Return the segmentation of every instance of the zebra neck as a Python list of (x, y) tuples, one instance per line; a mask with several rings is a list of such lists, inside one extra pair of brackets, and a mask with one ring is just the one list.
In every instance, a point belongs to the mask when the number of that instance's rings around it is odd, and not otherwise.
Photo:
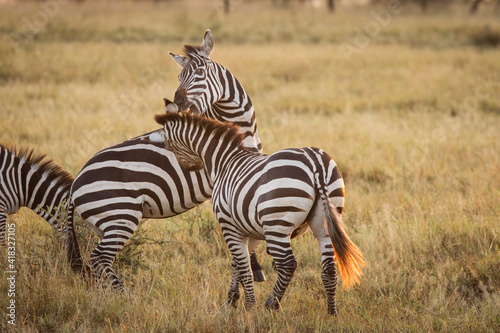
[(224, 94), (220, 99), (210, 106), (209, 117), (225, 122), (231, 122), (241, 127), (241, 131), (246, 134), (245, 140), (243, 142), (244, 147), (251, 151), (262, 153), (262, 146), (261, 141), (258, 135), (254, 107), (250, 98), (243, 87), (235, 77), (228, 71), (224, 69), (225, 83), (226, 86), (223, 88)]
[(249, 153), (238, 147), (239, 143), (234, 140), (233, 138), (225, 136), (220, 137), (216, 137), (211, 133), (205, 143), (198, 146), (197, 152), (204, 164), (207, 172), (212, 182), (215, 183), (219, 175), (226, 169), (228, 164), (237, 156), (243, 154), (247, 154)]

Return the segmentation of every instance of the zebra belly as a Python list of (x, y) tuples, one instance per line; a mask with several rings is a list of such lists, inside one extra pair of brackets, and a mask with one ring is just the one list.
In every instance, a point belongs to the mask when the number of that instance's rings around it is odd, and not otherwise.
[(199, 205), (206, 200), (210, 199), (210, 195), (201, 202), (185, 202), (185, 207), (178, 207), (175, 211), (171, 210), (168, 206), (164, 206), (162, 210), (158, 209), (158, 207), (154, 205), (154, 200), (148, 197), (144, 199), (142, 213), (143, 218), (158, 219), (172, 217), (178, 215), (187, 211)]

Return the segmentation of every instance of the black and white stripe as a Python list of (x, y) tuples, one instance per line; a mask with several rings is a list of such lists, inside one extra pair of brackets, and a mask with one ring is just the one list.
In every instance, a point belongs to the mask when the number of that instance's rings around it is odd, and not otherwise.
[(9, 149), (0, 145), (0, 244), (4, 243), (7, 215), (14, 214), (22, 207), (28, 207), (49, 223), (60, 235), (64, 235), (65, 229), (61, 221), (62, 217), (60, 213), (64, 208), (64, 204), (69, 195), (73, 177), (50, 160), (46, 159), (46, 155), (35, 155), (32, 150), (26, 150)]
[(180, 111), (190, 110), (195, 114), (201, 114), (209, 118), (224, 122), (231, 122), (239, 126), (241, 131), (245, 135), (244, 144), (249, 150), (262, 152), (262, 145), (258, 135), (254, 107), (247, 93), (239, 82), (226, 68), (210, 59), (210, 55), (214, 47), (214, 41), (211, 32), (207, 30), (201, 47), (189, 45), (184, 46), (186, 55), (178, 55), (170, 54), (175, 61), (183, 68), (179, 76), (180, 83), (175, 95), (174, 103), (180, 107)]
[[(142, 218), (162, 218), (174, 216), (190, 209), (209, 199), (212, 192), (212, 182), (204, 171), (190, 172), (180, 166), (173, 154), (159, 146), (143, 140), (149, 133), (103, 150), (88, 161), (76, 178), (72, 188), (71, 200), (68, 209), (68, 257), (74, 269), (79, 270), (82, 264), (81, 257), (73, 230), (73, 213), (77, 212), (102, 240), (91, 255), (92, 264), (97, 276), (109, 278), (113, 286), (123, 290), (123, 285), (111, 268), (114, 258), (134, 232)], [(247, 124), (245, 146), (255, 151), (261, 151), (261, 145), (256, 130), (254, 110), (249, 98), (234, 76), (225, 70), (224, 75), (231, 83), (227, 90), (237, 90), (239, 94), (229, 93), (224, 96), (234, 100), (226, 103), (227, 108), (206, 104), (210, 112), (203, 112), (204, 116)], [(198, 50), (197, 55), (190, 53), (186, 56), (180, 56), (186, 63), (181, 75), (180, 91), (191, 91), (185, 82), (195, 82), (189, 76), (195, 76), (201, 55), (208, 53), (207, 46), (212, 38), (211, 33), (206, 33), (202, 47), (186, 46), (186, 50)], [(211, 97), (218, 94), (213, 87), (221, 82), (207, 80), (202, 84), (210, 91), (203, 96), (211, 103), (217, 104), (219, 97)], [(255, 255), (251, 256), (256, 280), (261, 281), (265, 279)], [(213, 66), (223, 68), (214, 62), (210, 61)], [(213, 49), (213, 39), (211, 43)]]
[[(89, 160), (78, 174), (72, 186), (71, 199), (68, 209), (68, 227), (71, 231), (69, 239), (73, 242), (73, 210), (77, 212), (87, 224), (100, 237), (101, 241), (91, 255), (92, 266), (98, 276), (108, 275), (113, 286), (119, 289), (124, 288), (110, 267), (114, 258), (134, 232), (142, 218), (165, 218), (180, 214), (198, 205), (210, 197), (212, 190), (211, 182), (204, 172), (190, 172), (180, 167), (172, 154), (157, 144), (151, 144), (138, 137), (101, 151)], [(79, 268), (81, 258), (75, 243), (69, 245), (70, 260), (75, 268)]]
[[(329, 314), (336, 315), (335, 294), (337, 281), (335, 259), (339, 266), (345, 288), (359, 282), (358, 276), (362, 274), (361, 267), (364, 263), (362, 253), (347, 236), (340, 216), (329, 197), (329, 193), (336, 193), (343, 198), (343, 180), (335, 162), (324, 152), (318, 148), (285, 149), (267, 156), (250, 152), (242, 146), (244, 137), (237, 126), (221, 123), (198, 116), (180, 113), (157, 115), (156, 120), (164, 126), (164, 130), (153, 133), (149, 138), (154, 141), (164, 141), (166, 148), (172, 151), (182, 164), (185, 159), (198, 162), (190, 165), (196, 167), (203, 166), (213, 183), (212, 206), (231, 254), (233, 271), (228, 298), (233, 304), (239, 297), (239, 283), (243, 285), (247, 306), (256, 304), (250, 267), (250, 254), (260, 241), (265, 240), (268, 253), (273, 257), (279, 277), (266, 303), (266, 308), (277, 309), (297, 266), (290, 242), (295, 230), (302, 228), (306, 224), (312, 231), (320, 246), (322, 262), (322, 278), (327, 294)], [(338, 184), (336, 189), (327, 189), (328, 182)], [(332, 182), (331, 177), (337, 178)]]

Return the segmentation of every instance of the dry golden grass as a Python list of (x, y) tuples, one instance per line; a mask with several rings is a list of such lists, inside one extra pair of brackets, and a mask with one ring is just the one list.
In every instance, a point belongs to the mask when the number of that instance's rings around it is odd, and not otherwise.
[[(45, 222), (26, 209), (9, 219), (16, 223), (16, 329), (6, 323), (8, 281), (5, 276), (7, 253), (0, 250), (0, 284), (1, 330), (36, 332), (136, 332), (221, 332), (441, 331), (494, 332), (500, 330), (500, 133), (500, 53), (495, 43), (500, 27), (495, 14), (484, 11), (474, 18), (466, 16), (461, 6), (424, 16), (410, 6), (394, 17), (362, 51), (347, 59), (340, 50), (341, 43), (353, 43), (357, 31), (373, 19), (368, 10), (341, 7), (334, 16), (311, 8), (302, 9), (297, 5), (288, 11), (261, 4), (239, 4), (228, 18), (220, 15), (212, 2), (200, 2), (204, 7), (193, 11), (191, 2), (173, 1), (159, 4), (138, 2), (66, 4), (37, 32), (23, 29), (23, 17), (32, 18), (41, 8), (37, 2), (0, 6), (0, 142), (35, 147), (75, 175), (96, 151), (156, 128), (152, 115), (163, 111), (162, 97), (174, 97), (179, 69), (167, 54), (180, 51), (183, 43), (199, 44), (206, 28), (213, 30), (217, 46), (212, 57), (234, 73), (247, 90), (256, 107), (260, 135), (267, 153), (291, 146), (319, 146), (332, 155), (345, 175), (347, 200), (344, 218), (351, 238), (363, 251), (368, 262), (360, 286), (347, 292), (338, 290), (339, 318), (326, 316), (326, 302), (320, 275), (319, 251), (315, 239), (309, 234), (292, 242), (300, 265), (277, 314), (264, 311), (263, 303), (277, 278), (263, 245), (257, 249), (269, 281), (255, 286), (259, 306), (249, 311), (224, 306), (230, 278), (230, 256), (208, 203), (184, 215), (168, 220), (143, 222), (136, 237), (117, 260), (118, 271), (130, 291), (130, 298), (76, 278), (67, 267), (61, 243)], [(79, 232), (80, 245), (88, 256), (97, 239), (82, 227)]]

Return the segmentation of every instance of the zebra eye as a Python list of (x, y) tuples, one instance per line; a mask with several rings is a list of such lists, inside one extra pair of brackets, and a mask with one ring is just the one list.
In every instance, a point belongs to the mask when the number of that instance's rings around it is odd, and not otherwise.
[(202, 68), (198, 68), (196, 71), (196, 74), (199, 75), (203, 75), (204, 71)]

